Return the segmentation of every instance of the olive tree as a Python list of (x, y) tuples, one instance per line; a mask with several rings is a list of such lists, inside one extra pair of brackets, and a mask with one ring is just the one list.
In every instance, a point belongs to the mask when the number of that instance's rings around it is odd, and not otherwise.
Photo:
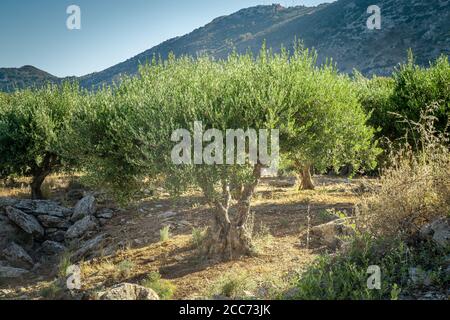
[[(313, 160), (317, 163), (324, 163), (331, 158), (313, 157), (314, 142), (322, 138), (330, 138), (332, 134), (316, 137), (316, 131), (310, 130), (309, 122), (319, 120), (330, 124), (333, 119), (323, 119), (336, 114), (312, 103), (305, 105), (303, 96), (310, 94), (301, 82), (314, 75), (315, 81), (322, 80), (320, 72), (312, 72), (310, 52), (297, 50), (292, 56), (284, 50), (281, 54), (274, 55), (263, 48), (259, 56), (233, 54), (226, 60), (216, 61), (207, 57), (194, 58), (186, 57), (176, 59), (171, 56), (167, 62), (155, 61), (150, 65), (141, 68), (139, 78), (125, 79), (118, 88), (101, 92), (75, 113), (74, 136), (85, 166), (92, 177), (92, 181), (125, 198), (130, 198), (136, 190), (155, 180), (162, 181), (165, 187), (174, 194), (178, 194), (190, 187), (198, 187), (211, 207), (212, 219), (203, 248), (206, 255), (230, 258), (253, 253), (249, 221), (251, 214), (251, 201), (261, 176), (262, 167), (276, 164), (278, 153), (300, 157), (300, 150), (310, 152), (309, 156), (300, 159)], [(327, 98), (318, 97), (319, 101), (333, 100), (332, 94), (316, 91)], [(308, 149), (299, 149), (302, 141), (308, 141)], [(331, 128), (336, 134), (345, 128), (336, 126)], [(360, 138), (356, 129), (348, 139)], [(255, 156), (255, 139), (259, 142), (259, 153)], [(334, 149), (344, 150), (346, 141), (342, 141), (340, 146)], [(244, 137), (236, 140), (234, 134), (243, 133)], [(267, 142), (267, 149), (261, 146), (262, 141)]]
[(78, 100), (79, 94), (77, 86), (70, 84), (66, 84), (61, 87), (49, 86), (40, 90), (31, 90), (19, 91), (0, 98), (0, 177), (5, 178), (12, 175), (27, 176), (33, 177), (30, 184), (31, 190), (32, 199), (43, 199), (41, 186), (47, 176), (55, 170), (61, 168), (66, 163), (60, 152), (60, 139), (71, 119), (72, 112)]

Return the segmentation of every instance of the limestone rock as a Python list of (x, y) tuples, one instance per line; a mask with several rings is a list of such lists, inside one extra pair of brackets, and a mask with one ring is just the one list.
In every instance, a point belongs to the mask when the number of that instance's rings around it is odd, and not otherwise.
[(71, 221), (75, 222), (80, 220), (87, 216), (95, 214), (96, 210), (96, 198), (91, 195), (90, 195), (83, 198), (76, 204), (72, 217), (71, 216)]
[(106, 239), (106, 235), (102, 234), (92, 239), (87, 241), (83, 244), (80, 247), (71, 257), (73, 261), (78, 261), (91, 255), (92, 255), (93, 251), (100, 249), (103, 245)]
[(29, 215), (18, 209), (11, 207), (6, 207), (6, 213), (9, 219), (19, 226), (23, 230), (27, 233), (39, 238), (44, 236), (44, 229), (33, 215)]
[(43, 215), (47, 215), (62, 218), (66, 218), (72, 214), (72, 210), (61, 206), (53, 201), (45, 200), (22, 200), (13, 206), (16, 208), (26, 213), (31, 214), (36, 216)]
[[(347, 218), (334, 220), (328, 223), (317, 226), (311, 228), (309, 234), (309, 248), (313, 249), (325, 247), (328, 249), (335, 250), (340, 248), (344, 242), (342, 238), (346, 236), (350, 236), (354, 234), (354, 230), (350, 227), (351, 219)], [(305, 247), (308, 243), (308, 234), (306, 230), (302, 235), (301, 240), (301, 244)]]
[(66, 251), (67, 249), (65, 246), (60, 243), (54, 241), (50, 241), (48, 240), (44, 242), (41, 247), (41, 252), (42, 252), (49, 255), (57, 255), (62, 253)]
[(4, 258), (14, 267), (16, 267), (24, 269), (30, 269), (34, 266), (34, 262), (30, 255), (19, 245), (13, 242), (2, 251)]
[(429, 224), (424, 226), (420, 231), (420, 236), (425, 239), (431, 239), (439, 245), (443, 247), (450, 245), (450, 218), (441, 218)]
[(69, 228), (66, 234), (66, 239), (72, 239), (79, 238), (86, 234), (87, 232), (92, 231), (98, 228), (98, 224), (97, 220), (94, 216), (88, 215), (81, 220), (77, 222)]
[(44, 215), (39, 215), (37, 218), (43, 227), (48, 228), (52, 228), (63, 229), (67, 230), (71, 225), (67, 220), (60, 218), (56, 216)]
[(1, 266), (0, 264), (0, 279), (11, 279), (23, 277), (29, 273), (29, 271), (23, 269), (10, 267), (6, 266)]
[(129, 301), (138, 300), (159, 300), (158, 296), (153, 290), (139, 285), (126, 283), (122, 283), (113, 287), (109, 289), (100, 296), (100, 300), (125, 300)]

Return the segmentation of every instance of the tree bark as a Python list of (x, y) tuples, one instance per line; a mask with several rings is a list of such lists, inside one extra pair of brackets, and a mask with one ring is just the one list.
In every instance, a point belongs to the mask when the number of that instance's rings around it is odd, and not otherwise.
[(306, 166), (302, 166), (299, 168), (298, 177), (298, 189), (301, 190), (314, 190), (315, 188), (311, 173), (311, 166), (307, 165)]
[(203, 246), (206, 255), (210, 258), (218, 257), (224, 260), (231, 260), (246, 255), (250, 255), (254, 252), (252, 242), (250, 230), (248, 230), (247, 224), (250, 213), (251, 205), (251, 199), (253, 195), (260, 178), (262, 168), (259, 164), (255, 166), (253, 174), (254, 181), (244, 186), (239, 192), (240, 196), (237, 200), (237, 213), (235, 219), (231, 219), (229, 212), (231, 205), (232, 193), (228, 186), (224, 200), (224, 204), (217, 200), (214, 204), (215, 212), (213, 222), (209, 230)]
[(41, 187), (46, 178), (51, 172), (57, 158), (55, 154), (46, 154), (43, 161), (41, 166), (33, 170), (33, 176), (32, 181), (30, 185), (31, 191), (31, 198), (34, 200), (40, 200), (44, 199)]

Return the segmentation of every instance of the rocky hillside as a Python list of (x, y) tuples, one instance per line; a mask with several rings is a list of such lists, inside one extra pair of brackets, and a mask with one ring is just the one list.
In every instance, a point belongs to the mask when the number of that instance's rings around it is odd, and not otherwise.
[(24, 66), (20, 68), (0, 68), (0, 91), (7, 92), (25, 88), (34, 87), (40, 87), (48, 83), (59, 83), (60, 79), (46, 72), (36, 68), (32, 66)]
[[(302, 6), (286, 8), (279, 5), (259, 6), (241, 10), (231, 15), (217, 18), (207, 25), (181, 37), (171, 39), (122, 63), (100, 72), (84, 76), (79, 79), (83, 86), (89, 88), (113, 81), (119, 78), (121, 74), (136, 74), (139, 65), (148, 61), (156, 54), (165, 58), (171, 51), (177, 55), (206, 53), (218, 58), (224, 58), (235, 48), (240, 52), (250, 51), (257, 52), (265, 40), (270, 48), (278, 49), (283, 45), (289, 47), (295, 39), (301, 39), (306, 47), (318, 49), (319, 63), (331, 58), (337, 63), (340, 71), (350, 73), (355, 68), (367, 75), (389, 75), (398, 63), (405, 60), (409, 47), (413, 50), (419, 64), (425, 65), (442, 54), (450, 55), (450, 0), (379, 0), (375, 3), (381, 8), (382, 24), (381, 30), (369, 30), (365, 24), (370, 15), (366, 12), (369, 6), (375, 4), (373, 0), (339, 0), (330, 4), (325, 4), (315, 7), (306, 7)], [(34, 82), (29, 79), (21, 81), (25, 84)], [(0, 87), (3, 78), (0, 71)], [(5, 86), (3, 81), (2, 91)], [(5, 84), (10, 89), (10, 84)]]

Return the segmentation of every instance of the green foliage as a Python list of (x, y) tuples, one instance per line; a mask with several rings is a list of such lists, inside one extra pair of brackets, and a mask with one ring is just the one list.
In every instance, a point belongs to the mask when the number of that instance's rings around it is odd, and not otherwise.
[(0, 96), (0, 155), (0, 176), (4, 178), (13, 175), (31, 176), (35, 178), (40, 176), (44, 177), (57, 168), (63, 167), (69, 159), (63, 156), (61, 146), (62, 138), (70, 122), (74, 109), (80, 100), (80, 93), (76, 85), (66, 84), (61, 87), (49, 86), (44, 89), (35, 91), (28, 90)]
[(160, 242), (167, 242), (169, 240), (170, 236), (170, 227), (168, 226), (164, 226), (160, 231)]
[(151, 272), (147, 277), (142, 283), (143, 286), (148, 288), (154, 290), (162, 300), (168, 300), (172, 299), (174, 294), (176, 290), (176, 286), (174, 284), (167, 280), (161, 278), (161, 275), (157, 272)]
[[(435, 115), (438, 119), (437, 130), (441, 132), (448, 131), (448, 124), (450, 112), (450, 65), (447, 57), (443, 56), (438, 59), (427, 68), (421, 67), (415, 64), (412, 53), (410, 53), (408, 62), (399, 66), (395, 71), (392, 78), (385, 78), (375, 77), (369, 80), (364, 78), (360, 75), (355, 76), (359, 98), (366, 111), (370, 116), (369, 123), (379, 130), (378, 137), (385, 137), (393, 141), (404, 138), (410, 129), (408, 124), (402, 121), (401, 117), (417, 122), (424, 110), (434, 104), (440, 105)], [(421, 137), (414, 136), (415, 140)]]
[(256, 282), (251, 279), (248, 274), (244, 273), (230, 273), (225, 275), (216, 281), (208, 290), (208, 295), (212, 297), (216, 296), (220, 296), (234, 299), (235, 298), (241, 298), (246, 297), (248, 293), (256, 288)]
[(206, 234), (207, 230), (204, 228), (193, 228), (192, 231), (192, 237), (191, 241), (194, 247), (196, 248), (200, 248), (206, 236)]
[[(432, 243), (422, 243), (414, 247), (408, 246), (402, 241), (387, 242), (370, 238), (366, 236), (360, 236), (353, 240), (349, 249), (340, 253), (335, 257), (323, 256), (303, 274), (299, 278), (297, 283), (298, 293), (295, 299), (304, 300), (349, 300), (398, 299), (400, 292), (407, 292), (414, 289), (414, 285), (409, 281), (409, 268), (420, 266), (434, 276), (434, 284), (441, 286), (448, 280), (445, 274), (445, 258), (450, 250), (440, 248)], [(367, 270), (370, 265), (378, 265), (381, 270), (381, 290), (370, 290), (367, 286), (368, 275)]]
[(153, 60), (151, 64), (141, 68), (139, 77), (125, 80), (115, 91), (103, 90), (78, 109), (75, 119), (74, 139), (83, 163), (90, 174), (90, 181), (125, 199), (154, 178), (161, 177), (165, 186), (174, 193), (179, 193), (191, 186), (201, 187), (210, 203), (222, 198), (222, 185), (224, 181), (235, 187), (254, 182), (253, 171), (251, 165), (177, 166), (171, 162), (171, 152), (175, 144), (170, 140), (174, 130), (183, 128), (193, 133), (194, 121), (201, 121), (205, 130), (215, 128), (224, 132), (228, 129), (281, 129), (281, 153), (288, 157), (294, 156), (315, 165), (321, 170), (329, 166), (338, 167), (344, 164), (353, 164), (355, 168), (365, 165), (373, 167), (374, 156), (379, 151), (372, 143), (373, 130), (365, 125), (366, 117), (352, 90), (352, 83), (347, 77), (338, 75), (334, 68), (327, 66), (315, 68), (315, 55), (298, 47), (292, 55), (285, 50), (276, 55), (263, 48), (258, 57), (233, 54), (226, 60), (215, 61), (207, 57), (194, 58), (184, 57), (176, 59), (172, 56), (165, 62)]
[(132, 270), (135, 266), (135, 265), (132, 261), (128, 260), (124, 260), (117, 265), (117, 269), (120, 276), (123, 277), (128, 277), (131, 275), (132, 271)]

